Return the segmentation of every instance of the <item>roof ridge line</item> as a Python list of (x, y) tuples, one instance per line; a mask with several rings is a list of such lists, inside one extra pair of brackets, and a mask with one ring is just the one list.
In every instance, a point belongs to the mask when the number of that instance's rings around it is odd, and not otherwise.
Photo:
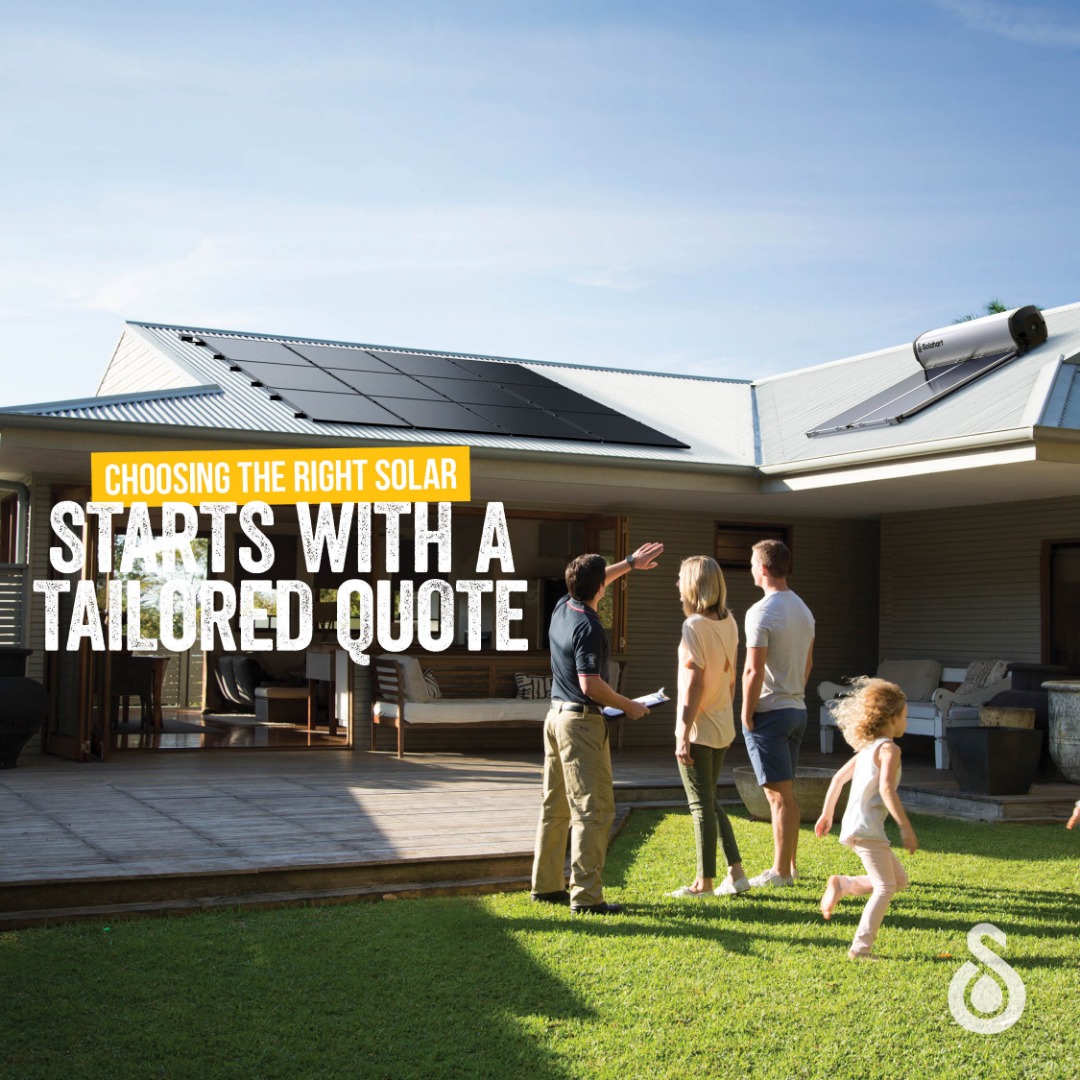
[(109, 395), (91, 396), (80, 398), (0, 407), (0, 413), (20, 413), (27, 410), (57, 411), (74, 408), (170, 399), (199, 396), (224, 395), (224, 389), (215, 383), (173, 388), (161, 390)]
[(356, 348), (394, 354), (411, 354), (453, 359), (469, 359), (557, 368), (704, 381), (745, 385), (753, 385), (753, 380), (739, 378), (677, 373), (620, 367), (604, 367), (564, 361), (551, 361), (454, 350), (382, 345), (359, 342), (350, 342), (301, 336), (186, 326), (126, 319), (126, 325), (153, 330), (172, 331), (197, 335), (225, 335), (241, 338), (348, 348)]

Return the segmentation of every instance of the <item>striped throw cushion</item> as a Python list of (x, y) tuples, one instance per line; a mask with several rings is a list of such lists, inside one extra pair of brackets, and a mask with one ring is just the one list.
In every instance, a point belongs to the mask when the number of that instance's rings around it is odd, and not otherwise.
[(427, 688), (430, 701), (442, 698), (442, 693), (434, 673), (432, 669), (427, 669), (423, 671), (423, 678)]
[(517, 698), (528, 700), (550, 699), (552, 680), (551, 676), (537, 675), (522, 673), (515, 673), (515, 679), (517, 686)]

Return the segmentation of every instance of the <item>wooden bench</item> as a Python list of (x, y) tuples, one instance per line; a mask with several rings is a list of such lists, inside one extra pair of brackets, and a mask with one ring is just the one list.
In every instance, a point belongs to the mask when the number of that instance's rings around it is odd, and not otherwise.
[[(944, 770), (951, 767), (945, 730), (951, 725), (962, 726), (978, 725), (979, 720), (979, 705), (1012, 685), (1009, 678), (990, 683), (979, 689), (966, 694), (956, 694), (967, 678), (969, 668), (960, 666), (942, 666), (939, 683), (930, 700), (908, 700), (907, 734), (929, 736), (935, 740), (935, 767)], [(821, 753), (832, 753), (837, 726), (833, 711), (838, 700), (848, 688), (842, 684), (822, 683), (817, 689), (824, 702), (819, 712)]]
[[(430, 654), (415, 656), (384, 654), (372, 660), (373, 687), (371, 725), (371, 749), (375, 751), (378, 726), (388, 726), (397, 731), (397, 757), (404, 757), (406, 727), (426, 727), (441, 730), (463, 730), (478, 727), (521, 728), (538, 726), (544, 722), (551, 702), (547, 695), (533, 699), (517, 697), (516, 673), (550, 677), (550, 657), (543, 655), (498, 654), (494, 656)], [(432, 699), (422, 678), (424, 670), (431, 671), (441, 696)], [(612, 719), (617, 750), (622, 748), (623, 716)], [(615, 662), (615, 688), (621, 692), (627, 665)]]

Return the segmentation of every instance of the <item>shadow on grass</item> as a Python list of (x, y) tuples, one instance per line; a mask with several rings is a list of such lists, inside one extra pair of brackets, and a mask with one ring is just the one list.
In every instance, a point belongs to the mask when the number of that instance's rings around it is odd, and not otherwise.
[(206, 916), (39, 930), (0, 937), (6, 991), (0, 1071), (3, 1075), (106, 1077), (129, 1075), (316, 1077), (528, 1076), (544, 1080), (562, 1080), (568, 1073), (543, 1043), (550, 1027), (593, 1014), (568, 987), (550, 974), (508, 935), (512, 927), (472, 900), (448, 899)]
[[(775, 925), (785, 928), (777, 934), (762, 931), (760, 922), (754, 924), (753, 929), (742, 929), (716, 915), (704, 914), (694, 921), (674, 914), (670, 922), (659, 922), (657, 911), (640, 909), (631, 904), (620, 917), (603, 919), (571, 916), (557, 924), (540, 919), (520, 918), (513, 920), (515, 930), (549, 932), (553, 930), (588, 937), (623, 939), (696, 938), (731, 954), (752, 955), (760, 951), (756, 946), (765, 941), (812, 945), (821, 944), (821, 939), (810, 935), (792, 935), (789, 923), (777, 919)], [(807, 918), (800, 922), (805, 926)]]
[(627, 884), (628, 874), (642, 851), (664, 820), (661, 814), (632, 812), (609, 851), (604, 870), (603, 879), (606, 886), (622, 887)]
[[(746, 956), (760, 954), (762, 944), (829, 949), (835, 944), (836, 928), (844, 939), (854, 933), (867, 898), (851, 898), (841, 903), (828, 925), (820, 915), (817, 897), (786, 893), (782, 897), (774, 893), (759, 897), (741, 897), (732, 901), (662, 901), (654, 905), (627, 903), (620, 917), (599, 919), (565, 915), (556, 923), (538, 918), (513, 918), (516, 930), (558, 932), (591, 937), (669, 939), (693, 938), (727, 953)], [(1020, 897), (1006, 891), (973, 888), (969, 897), (963, 887), (938, 889), (915, 887), (911, 893), (899, 894), (890, 906), (884, 926), (891, 931), (926, 931), (952, 940), (956, 957), (967, 958), (966, 935), (979, 922), (992, 922), (1013, 938), (1052, 941), (1077, 931), (1076, 899), (1068, 893), (1029, 893)], [(1017, 956), (1016, 967), (1061, 966), (1061, 956), (1041, 957)], [(915, 913), (929, 906), (933, 914)]]
[[(1080, 927), (1076, 896), (1070, 892), (1040, 891), (1023, 892), (958, 885), (941, 886), (916, 883), (893, 899), (885, 919), (894, 927), (964, 935), (979, 922), (991, 922), (1010, 933), (1015, 932), (1030, 938), (1056, 939), (1063, 934), (1076, 934)], [(792, 893), (743, 896), (732, 902), (686, 901), (678, 904), (695, 904), (688, 912), (674, 911), (671, 916), (692, 933), (700, 928), (700, 921), (715, 921), (728, 930), (745, 925), (791, 927), (824, 922), (819, 911), (819, 892), (806, 896), (801, 889)], [(832, 925), (857, 925), (868, 897), (848, 897), (839, 903), (831, 921)], [(664, 908), (653, 909), (659, 916)]]
[(1076, 895), (1072, 893), (1046, 890), (1031, 890), (1021, 893), (1013, 890), (986, 888), (977, 886), (922, 884), (912, 886), (911, 903), (932, 909), (932, 915), (918, 916), (906, 912), (907, 894), (900, 894), (890, 907), (888, 918), (896, 925), (933, 930), (956, 926), (968, 929), (980, 922), (991, 922), (1007, 931), (1011, 929), (1030, 937), (1056, 938), (1065, 933), (1075, 934), (1080, 927)]
[[(1077, 858), (1080, 854), (1080, 844), (1076, 835), (1057, 824), (993, 823), (938, 818), (912, 811), (910, 817), (919, 837), (921, 850), (1011, 861), (1029, 862), (1035, 854), (1038, 858)], [(899, 844), (899, 832), (890, 818), (886, 830), (894, 845)]]
[[(631, 895), (619, 897), (627, 910), (619, 919), (588, 920), (566, 916), (559, 928), (575, 935), (699, 939), (727, 952), (746, 955), (760, 953), (763, 943), (797, 946), (820, 946), (834, 936), (820, 934), (826, 926), (818, 907), (826, 876), (814, 874), (790, 890), (758, 890), (734, 899), (671, 900), (658, 893), (654, 902), (635, 903), (633, 893), (645, 882), (656, 882), (655, 864), (670, 859), (674, 845), (691, 855), (690, 813), (677, 809), (633, 814), (611, 850), (605, 880), (609, 886), (627, 888)], [(1077, 931), (1076, 896), (1066, 888), (1033, 890), (1022, 883), (993, 886), (991, 877), (986, 885), (923, 883), (914, 875), (913, 887), (895, 898), (887, 916), (888, 927), (945, 937), (963, 948), (968, 931), (979, 922), (990, 921), (1011, 933), (1044, 942)], [(935, 861), (938, 853), (953, 850), (975, 857), (1032, 859), (1032, 840), (1042, 856), (1044, 847), (1062, 847), (1054, 834), (1024, 826), (981, 828), (970, 823), (921, 818), (916, 827)], [(852, 898), (842, 902), (829, 926), (841, 928), (842, 936), (853, 933), (867, 900)], [(686, 822), (687, 838), (672, 845), (671, 835), (651, 853), (649, 848), (674, 814)], [(750, 819), (741, 808), (728, 808), (740, 840)], [(807, 865), (820, 871), (823, 847), (811, 837)], [(860, 873), (857, 860), (841, 849), (849, 865), (834, 867), (848, 873)], [(762, 836), (748, 838), (747, 850), (761, 846)], [(540, 923), (518, 920), (516, 925), (528, 929), (539, 927)]]

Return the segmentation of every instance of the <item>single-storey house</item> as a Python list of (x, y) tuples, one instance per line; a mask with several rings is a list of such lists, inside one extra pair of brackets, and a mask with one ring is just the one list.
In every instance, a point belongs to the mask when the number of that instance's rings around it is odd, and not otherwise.
[[(606, 615), (631, 695), (674, 685), (681, 612), (675, 585), (679, 561), (690, 554), (717, 554), (727, 574), (730, 606), (738, 618), (758, 596), (748, 571), (749, 546), (763, 536), (787, 536), (795, 556), (791, 582), (817, 616), (814, 683), (873, 671), (880, 660), (931, 657), (957, 666), (981, 658), (1080, 664), (1080, 314), (1080, 304), (1044, 311), (1046, 341), (1012, 353), (928, 369), (909, 343), (756, 381), (686, 376), (136, 322), (127, 323), (94, 397), (0, 408), (0, 634), (33, 650), (26, 673), (49, 684), (54, 702), (43, 749), (81, 759), (105, 756), (118, 746), (95, 713), (91, 656), (45, 651), (43, 598), (28, 583), (50, 577), (50, 508), (61, 499), (88, 500), (91, 452), (386, 446), (461, 445), (471, 449), (471, 506), (454, 506), (455, 577), (467, 577), (486, 502), (505, 503), (517, 563), (514, 576), (530, 581), (519, 632), (529, 641), (528, 657), (543, 664), (546, 613), (568, 557), (588, 549), (618, 558), (646, 540), (663, 540), (667, 551), (657, 571), (632, 575)], [(371, 669), (353, 665), (344, 745), (369, 746)], [(291, 576), (308, 579), (320, 604), (341, 576), (307, 572), (297, 554), (296, 517), (281, 513), (274, 537)], [(669, 706), (626, 728), (627, 745), (666, 744), (675, 722)], [(410, 747), (471, 748), (495, 737), (490, 731), (419, 732)], [(211, 710), (222, 704), (210, 657), (200, 678), (192, 666), (188, 699)], [(535, 732), (504, 732), (508, 746), (535, 742)], [(454, 644), (446, 657), (469, 658), (464, 644)]]

